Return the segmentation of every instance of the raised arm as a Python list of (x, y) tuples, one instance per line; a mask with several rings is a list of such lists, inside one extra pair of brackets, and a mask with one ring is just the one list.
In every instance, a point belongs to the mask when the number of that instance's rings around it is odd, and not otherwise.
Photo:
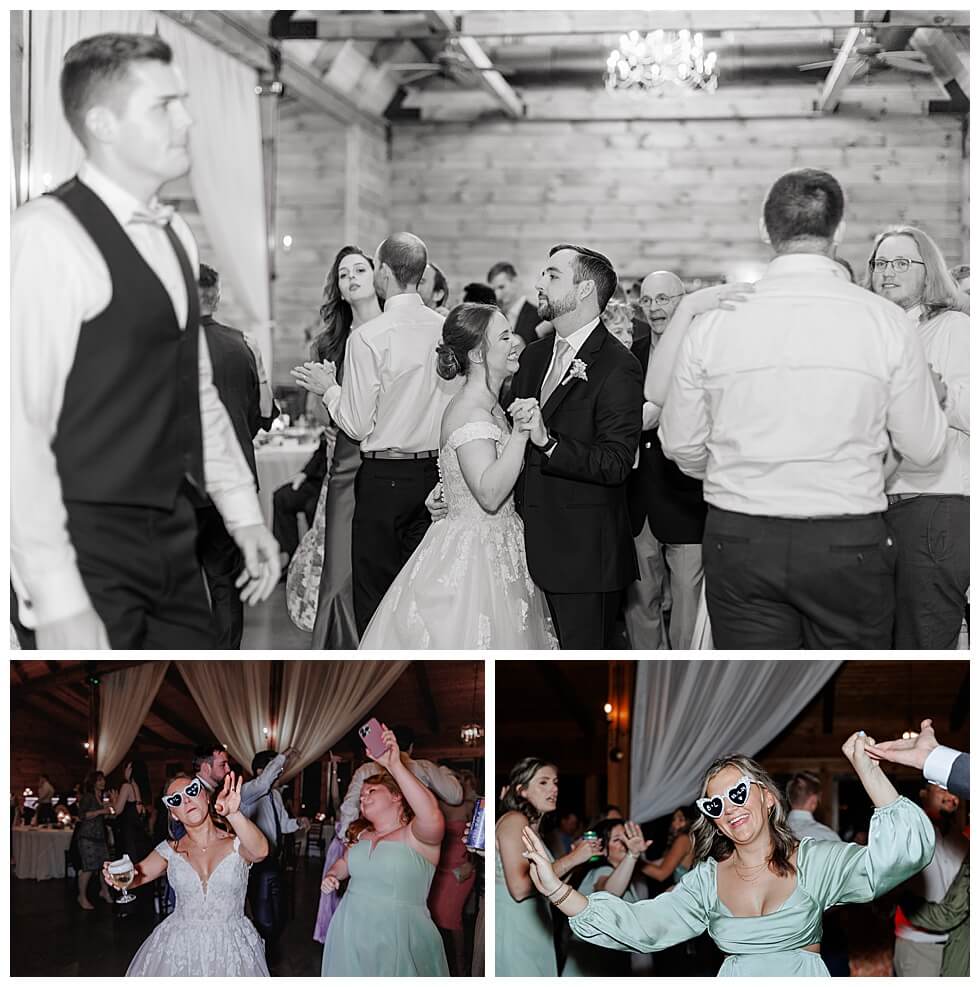
[(641, 872), (657, 881), (666, 881), (673, 873), (678, 865), (690, 849), (691, 841), (688, 835), (680, 832), (659, 864), (655, 862), (644, 862), (641, 866)]
[(584, 940), (603, 947), (628, 951), (651, 952), (660, 950), (695, 937), (705, 930), (708, 921), (707, 912), (698, 893), (700, 876), (692, 871), (673, 892), (649, 901), (629, 903), (614, 895), (604, 892), (597, 892), (587, 897), (572, 889), (555, 875), (538, 836), (528, 826), (523, 833), (532, 879), (536, 888), (570, 919), (569, 926), (575, 935)]
[(737, 302), (744, 300), (755, 288), (749, 283), (735, 283), (706, 288), (683, 297), (660, 340), (653, 349), (647, 367), (644, 385), (644, 399), (661, 409), (665, 403), (677, 356), (692, 323), (697, 316), (714, 309), (733, 309)]
[(644, 838), (639, 826), (634, 821), (627, 821), (624, 826), (626, 836), (625, 845), (627, 854), (611, 874), (596, 881), (596, 891), (605, 891), (618, 897), (622, 897), (630, 884), (637, 864), (652, 841)]
[(458, 778), (450, 768), (427, 761), (421, 760), (411, 760), (407, 763), (410, 768), (436, 796), (440, 800), (450, 806), (456, 806), (461, 805), (464, 799), (463, 788)]
[(240, 775), (236, 781), (233, 771), (226, 775), (223, 787), (215, 801), (215, 809), (219, 815), (226, 819), (240, 841), (240, 855), (252, 864), (267, 858), (269, 850), (268, 842), (262, 831), (240, 811), (242, 780)]
[(415, 814), (409, 828), (412, 835), (421, 843), (430, 846), (437, 846), (441, 843), (445, 827), (445, 822), (435, 797), (415, 776), (402, 760), (395, 733), (384, 725), (382, 733), (382, 738), (386, 746), (385, 752), (377, 758), (367, 752), (369, 756), (390, 773), (399, 787), (406, 802)]
[(124, 811), (126, 805), (129, 800), (129, 796), (133, 791), (132, 785), (128, 782), (124, 782), (112, 798), (112, 807), (114, 814), (119, 815)]
[(260, 775), (243, 784), (241, 790), (241, 811), (248, 816), (261, 798), (266, 796), (283, 771), (288, 757), (295, 751), (291, 748), (278, 754), (265, 768)]

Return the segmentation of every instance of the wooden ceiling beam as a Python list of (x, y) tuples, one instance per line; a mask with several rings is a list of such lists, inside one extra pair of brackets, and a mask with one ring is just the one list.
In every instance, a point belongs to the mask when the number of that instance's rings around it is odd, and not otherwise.
[(563, 707), (578, 726), (586, 738), (590, 740), (594, 739), (597, 731), (598, 716), (588, 709), (558, 663), (554, 661), (539, 660), (533, 662), (540, 676), (551, 689)]
[(425, 662), (421, 660), (412, 661), (412, 669), (416, 683), (418, 696), (426, 722), (432, 735), (438, 735), (440, 731), (440, 722), (438, 712), (433, 697)]
[(146, 661), (104, 660), (106, 661), (82, 662), (47, 675), (30, 678), (26, 678), (23, 684), (11, 687), (11, 702), (17, 701), (20, 697), (44, 691), (54, 686), (83, 681), (92, 673), (98, 676), (146, 664)]
[(957, 33), (936, 28), (918, 28), (913, 34), (909, 42), (912, 48), (925, 55), (933, 69), (936, 78), (944, 85), (952, 80), (956, 82), (968, 99), (970, 94), (970, 50)]
[[(732, 30), (753, 31), (796, 31), (820, 29), (844, 29), (855, 24), (854, 9), (834, 11), (812, 10), (755, 11), (661, 10), (612, 10), (522, 11), (492, 10), (463, 12), (459, 18), (459, 32), (476, 38), (563, 35), (603, 35), (627, 33), (633, 30), (643, 33), (659, 29), (670, 30), (688, 29), (693, 32), (714, 33)], [(922, 23), (932, 23), (923, 17)]]
[(11, 672), (15, 685), (19, 685), (25, 683), (25, 677), (21, 668), (22, 661), (18, 660), (12, 660), (10, 663)]
[(206, 736), (202, 735), (202, 731), (191, 724), (162, 703), (161, 703), (158, 696), (151, 707), (150, 712), (157, 716), (185, 738), (189, 746), (195, 746), (200, 743), (216, 739), (209, 729)]
[(433, 27), (437, 29), (441, 26), (444, 36), (453, 36), (454, 48), (462, 54), (475, 72), (479, 88), (493, 98), (506, 115), (512, 118), (522, 118), (525, 113), (525, 104), (499, 71), (495, 70), (494, 63), (477, 40), (465, 32), (455, 33), (457, 28), (457, 18), (444, 11), (429, 11), (428, 16)]
[(310, 107), (321, 111), (344, 124), (357, 124), (373, 128), (382, 128), (386, 122), (381, 117), (364, 112), (346, 95), (326, 83), (309, 68), (290, 56), (284, 47), (256, 33), (250, 25), (230, 12), (199, 10), (163, 10), (164, 14), (210, 43), (260, 72), (271, 75), (273, 68), (270, 48), (281, 53), (281, 65), (277, 77), (291, 93)]

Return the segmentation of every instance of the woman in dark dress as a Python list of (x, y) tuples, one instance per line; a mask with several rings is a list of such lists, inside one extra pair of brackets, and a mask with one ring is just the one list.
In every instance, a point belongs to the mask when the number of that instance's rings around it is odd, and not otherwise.
[(144, 762), (136, 758), (125, 764), (124, 773), (125, 781), (116, 794), (113, 804), (113, 808), (118, 821), (116, 827), (118, 857), (127, 854), (134, 861), (139, 861), (145, 858), (153, 847), (148, 830), (148, 814), (147, 807), (151, 792), (147, 768)]
[[(354, 507), (354, 480), (360, 464), (359, 445), (335, 425), (336, 441), (325, 484), (325, 492), (321, 494), (314, 526), (321, 522), (325, 529), (322, 570), (319, 584), (317, 609), (311, 645), (311, 649), (356, 649), (358, 641), (353, 610), (351, 557), (351, 529)], [(293, 374), (303, 388), (321, 397), (325, 392), (325, 380), (316, 372), (326, 359), (337, 364), (339, 383), (343, 378), (343, 360), (348, 337), (362, 324), (381, 314), (381, 306), (374, 288), (372, 259), (357, 246), (347, 245), (338, 252), (328, 273), (320, 313), (323, 329), (313, 342), (310, 363), (294, 369)], [(321, 403), (322, 414), (329, 418)]]
[(104, 774), (99, 770), (88, 774), (83, 785), (79, 808), (79, 819), (75, 833), (81, 865), (78, 876), (78, 903), (83, 910), (90, 910), (94, 908), (87, 896), (88, 885), (94, 872), (100, 873), (101, 882), (100, 896), (110, 904), (114, 901), (101, 875), (102, 865), (109, 857), (106, 835), (106, 816), (112, 815), (112, 809), (101, 801), (106, 783)]

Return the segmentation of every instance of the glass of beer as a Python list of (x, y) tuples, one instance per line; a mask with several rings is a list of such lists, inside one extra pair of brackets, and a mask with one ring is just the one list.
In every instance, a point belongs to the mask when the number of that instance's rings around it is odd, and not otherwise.
[(129, 894), (126, 890), (135, 878), (135, 868), (127, 853), (122, 858), (111, 862), (109, 866), (109, 872), (115, 885), (123, 889), (124, 893), (117, 901), (117, 903), (128, 903), (136, 900), (134, 896)]

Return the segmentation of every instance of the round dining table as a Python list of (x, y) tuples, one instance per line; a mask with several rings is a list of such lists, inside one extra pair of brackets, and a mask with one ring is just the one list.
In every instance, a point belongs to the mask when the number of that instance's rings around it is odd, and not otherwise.
[(65, 852), (69, 849), (73, 833), (72, 829), (48, 829), (36, 826), (16, 826), (12, 828), (11, 847), (16, 877), (22, 879), (45, 880), (67, 877)]
[(276, 490), (301, 471), (317, 448), (318, 442), (316, 438), (308, 438), (298, 439), (277, 437), (255, 449), (259, 489), (259, 498), (264, 520), (271, 531), (273, 524), (273, 496)]

